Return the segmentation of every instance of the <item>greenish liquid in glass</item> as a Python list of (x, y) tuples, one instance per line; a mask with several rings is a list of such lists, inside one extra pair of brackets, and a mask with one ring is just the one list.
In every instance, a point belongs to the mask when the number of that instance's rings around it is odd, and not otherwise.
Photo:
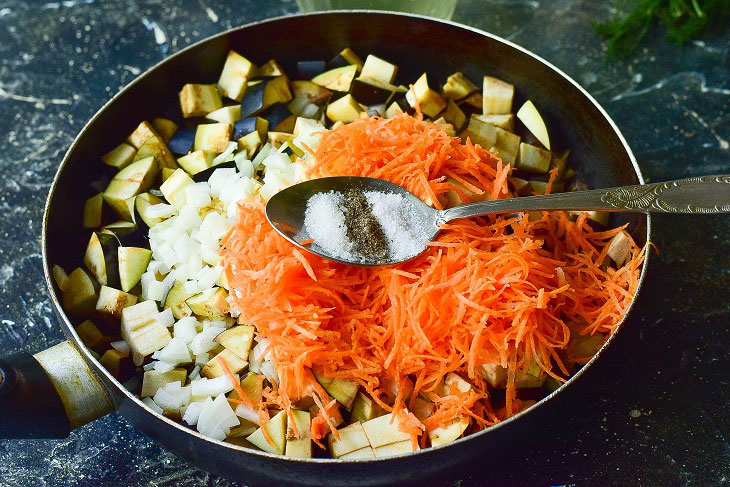
[(458, 0), (297, 0), (297, 4), (301, 11), (305, 12), (326, 10), (349, 9), (368, 9), (397, 11), (424, 15), (446, 19), (450, 19), (454, 12)]

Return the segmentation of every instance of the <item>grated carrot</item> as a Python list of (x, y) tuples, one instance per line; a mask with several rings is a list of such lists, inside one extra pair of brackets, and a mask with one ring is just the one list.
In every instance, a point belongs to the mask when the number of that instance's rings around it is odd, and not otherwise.
[[(559, 379), (568, 372), (562, 350), (567, 346), (571, 332), (568, 323), (579, 323), (580, 333), (611, 333), (620, 322), (637, 288), (645, 250), (634, 246), (626, 264), (619, 269), (606, 269), (603, 262), (608, 241), (622, 229), (595, 231), (582, 216), (575, 221), (563, 212), (545, 212), (534, 222), (525, 215), (484, 217), (448, 223), (422, 256), (397, 266), (374, 268), (344, 266), (299, 251), (268, 225), (262, 203), (241, 203), (236, 223), (222, 240), (221, 258), (231, 289), (232, 306), (241, 312), (239, 320), (255, 326), (258, 334), (269, 339), (272, 356), (282, 379), (281, 385), (268, 393), (268, 402), (286, 409), (301, 396), (302, 385), (309, 385), (320, 413), (312, 421), (310, 434), (317, 443), (334, 429), (332, 418), (340, 415), (336, 404), (311, 376), (312, 369), (327, 376), (357, 381), (379, 406), (400, 415), (419, 392), (432, 397), (436, 408), (424, 425), (428, 429), (446, 425), (457, 417), (470, 417), (473, 430), (484, 429), (518, 412), (522, 407), (515, 390), (515, 375), (534, 360), (544, 372)], [(511, 168), (482, 147), (449, 136), (437, 125), (403, 113), (390, 119), (368, 117), (324, 133), (314, 154), (309, 178), (337, 175), (370, 176), (394, 182), (437, 207), (443, 206), (448, 190), (461, 191), (446, 178), (457, 180), (481, 199), (511, 197), (506, 181)], [(508, 369), (505, 407), (493, 409), (487, 385), (480, 373), (483, 364), (500, 364)], [(450, 371), (468, 379), (473, 386), (469, 393), (438, 397), (433, 391)], [(401, 425), (415, 439), (424, 429), (413, 416), (403, 415)]]

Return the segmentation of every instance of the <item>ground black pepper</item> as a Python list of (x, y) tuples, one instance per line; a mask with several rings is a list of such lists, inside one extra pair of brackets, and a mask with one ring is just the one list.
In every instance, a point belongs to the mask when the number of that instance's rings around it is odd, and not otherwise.
[(347, 237), (354, 243), (356, 251), (370, 260), (385, 260), (388, 254), (388, 244), (383, 229), (372, 212), (372, 208), (363, 192), (354, 189), (350, 189), (344, 192), (344, 212)]

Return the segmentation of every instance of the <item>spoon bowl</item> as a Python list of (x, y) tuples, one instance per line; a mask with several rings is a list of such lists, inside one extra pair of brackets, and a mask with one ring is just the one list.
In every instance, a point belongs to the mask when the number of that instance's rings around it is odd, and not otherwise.
[[(273, 228), (298, 247), (332, 261), (353, 265), (368, 266), (392, 265), (413, 259), (426, 250), (426, 243), (433, 240), (443, 224), (456, 219), (499, 213), (558, 210), (581, 211), (692, 213), (705, 214), (730, 212), (730, 175), (715, 175), (644, 185), (625, 186), (613, 188), (486, 201), (441, 210), (433, 209), (411, 193), (396, 184), (372, 178), (351, 176), (314, 179), (294, 185), (279, 192), (270, 199), (266, 207), (266, 215)], [(393, 258), (391, 253), (383, 260), (366, 259), (360, 260), (346, 259), (328, 252), (311, 238), (305, 227), (305, 215), (309, 199), (315, 194), (333, 192), (343, 193), (351, 188), (363, 193), (372, 192), (395, 194), (405, 197), (410, 210), (408, 224), (409, 235), (422, 239), (413, 247), (421, 250), (408, 255), (398, 254), (397, 258)], [(331, 222), (316, 222), (325, 225)]]

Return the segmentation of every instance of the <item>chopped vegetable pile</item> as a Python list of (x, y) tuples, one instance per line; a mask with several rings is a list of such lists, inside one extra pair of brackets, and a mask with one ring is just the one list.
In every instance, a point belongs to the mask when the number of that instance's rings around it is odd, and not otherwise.
[[(438, 209), (479, 201), (584, 188), (568, 161), (569, 152), (552, 146), (550, 134), (535, 104), (527, 99), (514, 114), (515, 85), (484, 75), (481, 90), (462, 72), (453, 73), (442, 85), (425, 73), (414, 80), (400, 75), (397, 66), (371, 54), (363, 61), (349, 47), (329, 61), (303, 60), (289, 76), (276, 60), (257, 65), (231, 50), (216, 84), (186, 84), (179, 90), (179, 103), (164, 117), (141, 122), (126, 140), (101, 157), (109, 177), (94, 182), (83, 212), (83, 226), (90, 234), (82, 265), (68, 274), (58, 265), (52, 269), (65, 309), (79, 336), (104, 367), (149, 408), (217, 440), (286, 456), (352, 459), (382, 457), (445, 444), (511, 417), (555, 389), (594, 355), (622, 319), (636, 291), (644, 254), (624, 227), (610, 228), (606, 213), (544, 212), (485, 217), (449, 223), (419, 258), (396, 266), (373, 268), (349, 267), (303, 253), (277, 234), (267, 222), (262, 208), (271, 195), (301, 180), (326, 176), (361, 175), (395, 182)], [(393, 201), (365, 194), (387, 238)], [(341, 215), (366, 228), (370, 223), (353, 212)], [(315, 211), (308, 225), (316, 227), (323, 213)], [(408, 247), (407, 237), (387, 248)], [(362, 208), (363, 202), (349, 201), (349, 208)], [(367, 252), (383, 252), (384, 242)]]

